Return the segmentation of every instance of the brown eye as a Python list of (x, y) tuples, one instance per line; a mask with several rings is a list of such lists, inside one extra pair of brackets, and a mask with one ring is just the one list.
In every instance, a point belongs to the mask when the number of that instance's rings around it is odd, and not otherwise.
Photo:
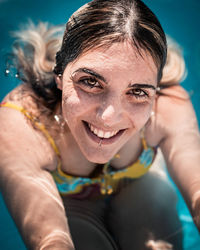
[(88, 87), (92, 88), (97, 87), (98, 88), (102, 88), (102, 87), (99, 83), (95, 78), (83, 78), (85, 79), (81, 79), (78, 81)]
[(148, 93), (143, 90), (139, 88), (137, 88), (129, 90), (129, 92), (127, 94), (135, 96), (137, 98), (141, 98), (148, 97)]

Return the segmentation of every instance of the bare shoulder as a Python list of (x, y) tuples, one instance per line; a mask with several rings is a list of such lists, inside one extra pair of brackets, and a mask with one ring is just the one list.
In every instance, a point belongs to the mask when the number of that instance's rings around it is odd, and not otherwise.
[(29, 112), (33, 113), (34, 115), (38, 115), (39, 111), (37, 105), (37, 104), (34, 100), (34, 94), (32, 90), (25, 84), (22, 84), (18, 86), (11, 91), (4, 97), (3, 102), (7, 102), (12, 103), (19, 106), (27, 108)]
[(157, 105), (157, 110), (159, 117), (160, 126), (164, 127), (166, 132), (169, 133), (175, 133), (181, 129), (187, 129), (197, 125), (197, 121), (195, 112), (189, 96), (186, 90), (185, 90), (180, 86), (175, 86), (173, 87), (165, 90), (165, 96), (161, 96), (158, 98)]
[[(148, 129), (147, 129), (150, 139), (150, 141), (153, 140), (153, 144), (157, 144), (165, 138), (169, 136), (173, 136), (178, 133), (180, 134), (181, 131), (188, 132), (192, 130), (198, 131), (198, 125), (197, 120), (194, 109), (191, 102), (189, 95), (186, 90), (185, 90), (180, 86), (175, 86), (167, 89), (163, 90), (164, 95), (158, 96), (154, 107), (155, 113), (148, 125)], [(152, 133), (154, 136), (154, 140), (152, 138)]]
[[(23, 164), (27, 165), (31, 165), (38, 169), (45, 168), (43, 169), (53, 170), (55, 164), (57, 159), (49, 143), (42, 133), (34, 127), (30, 120), (21, 112), (13, 108), (5, 107), (0, 107), (0, 142), (1, 140), (0, 149), (0, 167), (5, 166), (16, 165), (17, 162)], [(3, 102), (8, 102), (18, 106), (19, 107), (23, 106), (22, 100), (21, 102), (20, 97), (22, 90), (20, 86), (11, 92), (4, 98)]]

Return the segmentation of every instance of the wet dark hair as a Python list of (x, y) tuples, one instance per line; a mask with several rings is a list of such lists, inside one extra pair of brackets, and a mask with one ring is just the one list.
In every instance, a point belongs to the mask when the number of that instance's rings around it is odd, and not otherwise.
[(82, 53), (96, 47), (105, 46), (109, 46), (117, 42), (122, 42), (126, 40), (131, 41), (134, 47), (137, 48), (138, 52), (142, 55), (141, 50), (148, 52), (152, 57), (158, 69), (158, 83), (162, 77), (162, 71), (166, 61), (167, 51), (166, 37), (158, 19), (148, 7), (141, 0), (93, 0), (74, 13), (67, 23), (61, 48), (56, 55), (56, 65), (53, 72), (58, 75), (62, 74), (67, 64), (75, 60)]
[[(110, 47), (113, 43), (129, 41), (142, 57), (146, 53), (151, 55), (158, 70), (158, 84), (163, 87), (169, 87), (168, 80), (170, 80), (170, 83), (174, 81), (173, 77), (168, 79), (163, 81), (162, 75), (167, 55), (167, 46), (165, 34), (157, 18), (149, 8), (140, 0), (93, 0), (76, 11), (71, 17), (67, 23), (65, 28), (61, 26), (55, 26), (49, 27), (48, 23), (40, 23), (36, 27), (33, 23), (29, 23), (27, 29), (15, 33), (18, 43), (16, 43), (13, 52), (15, 60), (14, 64), (19, 73), (19, 77), (32, 92), (41, 112), (50, 115), (54, 112), (56, 105), (62, 100), (62, 92), (57, 87), (55, 80), (55, 75), (62, 75), (67, 65), (76, 59), (83, 53), (92, 49), (100, 47)], [(177, 68), (177, 65), (172, 68)], [(166, 82), (165, 86), (162, 84)]]

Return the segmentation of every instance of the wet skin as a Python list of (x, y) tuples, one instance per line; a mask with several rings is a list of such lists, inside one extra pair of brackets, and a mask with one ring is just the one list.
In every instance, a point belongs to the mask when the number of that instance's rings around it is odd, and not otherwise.
[(73, 62), (67, 65), (62, 77), (57, 80), (58, 86), (62, 91), (63, 95), (62, 102), (62, 108), (63, 116), (69, 128), (71, 133), (86, 159), (92, 162), (99, 163), (104, 163), (110, 160), (123, 146), (130, 138), (144, 127), (149, 118), (155, 98), (155, 89), (157, 85), (157, 69), (151, 56), (144, 52), (142, 56), (132, 46), (128, 41), (123, 43), (117, 43), (108, 48), (97, 48), (82, 54)]

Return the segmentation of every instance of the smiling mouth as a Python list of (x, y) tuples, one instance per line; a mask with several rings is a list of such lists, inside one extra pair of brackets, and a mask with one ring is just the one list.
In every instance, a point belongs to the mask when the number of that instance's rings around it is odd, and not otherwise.
[(113, 143), (123, 134), (126, 129), (111, 131), (105, 131), (98, 129), (91, 124), (87, 123), (88, 122), (83, 121), (83, 123), (87, 133), (92, 140), (99, 144), (109, 144)]

